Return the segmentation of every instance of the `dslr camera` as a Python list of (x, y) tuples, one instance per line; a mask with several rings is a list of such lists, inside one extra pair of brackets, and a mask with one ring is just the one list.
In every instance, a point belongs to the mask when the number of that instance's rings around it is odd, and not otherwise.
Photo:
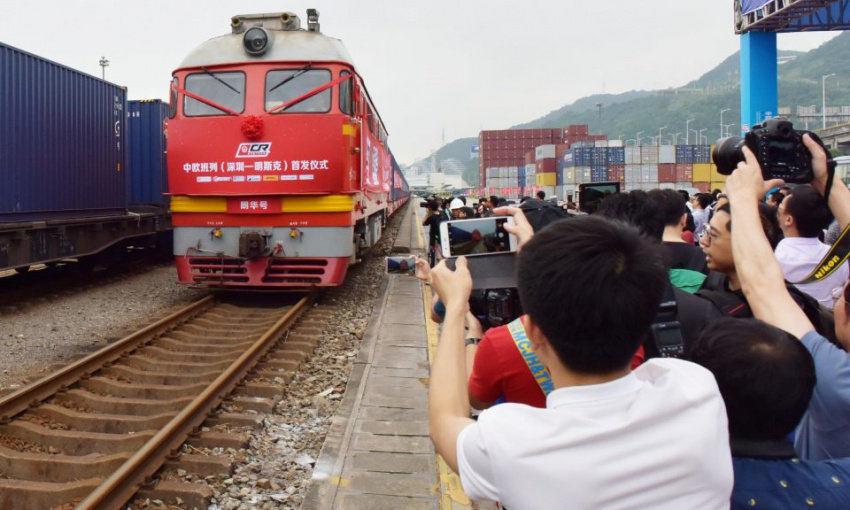
[(507, 324), (511, 322), (522, 315), (518, 292), (517, 288), (502, 288), (498, 289), (481, 289), (472, 291), (469, 302), (470, 311), (480, 322), (484, 331)]
[(814, 177), (811, 161), (812, 155), (803, 143), (802, 137), (806, 133), (829, 154), (823, 143), (814, 132), (802, 130), (795, 130), (791, 122), (782, 118), (773, 118), (754, 126), (744, 137), (732, 136), (719, 139), (712, 154), (712, 159), (720, 174), (729, 175), (734, 171), (738, 163), (745, 160), (742, 150), (745, 145), (754, 153), (762, 169), (764, 179), (780, 178), (789, 183), (809, 183)]

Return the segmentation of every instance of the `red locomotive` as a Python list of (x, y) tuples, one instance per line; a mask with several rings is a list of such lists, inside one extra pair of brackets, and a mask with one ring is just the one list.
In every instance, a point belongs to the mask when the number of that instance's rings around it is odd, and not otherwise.
[(306, 30), (294, 13), (238, 15), (231, 19), (231, 34), (211, 39), (192, 51), (173, 74), (168, 129), (168, 168), (178, 282), (228, 288), (261, 288), (280, 289), (341, 285), (349, 265), (379, 240), (387, 218), (409, 199), (408, 186), (387, 147), (387, 131), (343, 43), (319, 32), (318, 13), (310, 8)]

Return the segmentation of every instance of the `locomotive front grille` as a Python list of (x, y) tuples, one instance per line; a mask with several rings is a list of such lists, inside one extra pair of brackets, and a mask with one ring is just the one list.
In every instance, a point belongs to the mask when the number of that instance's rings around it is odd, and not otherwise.
[(224, 283), (228, 282), (239, 283), (245, 283), (249, 281), (248, 270), (243, 264), (242, 259), (229, 257), (211, 258), (212, 257), (194, 258), (190, 257), (188, 261), (191, 271), (193, 281), (197, 283), (209, 283), (213, 282)]
[(263, 280), (264, 283), (284, 282), (289, 283), (300, 283), (317, 284), (322, 282), (322, 276), (326, 273), (327, 260), (321, 259), (298, 259), (272, 258), (269, 261)]

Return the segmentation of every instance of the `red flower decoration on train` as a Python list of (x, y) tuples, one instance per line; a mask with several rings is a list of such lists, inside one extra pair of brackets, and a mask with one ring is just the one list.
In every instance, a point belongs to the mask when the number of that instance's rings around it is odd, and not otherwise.
[(244, 119), (241, 127), (242, 133), (250, 140), (257, 140), (262, 137), (264, 125), (263, 126), (263, 121), (260, 117), (251, 115)]

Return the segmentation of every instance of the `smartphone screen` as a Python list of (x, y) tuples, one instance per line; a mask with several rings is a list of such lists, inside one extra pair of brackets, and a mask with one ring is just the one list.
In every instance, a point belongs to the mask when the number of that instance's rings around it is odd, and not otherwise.
[(415, 272), (415, 257), (387, 257), (387, 272), (390, 274), (404, 274), (413, 275)]
[(610, 183), (581, 184), (579, 194), (579, 209), (589, 214), (593, 214), (596, 210), (603, 199), (610, 195), (619, 193), (620, 189), (620, 184), (616, 182)]
[(504, 224), (508, 221), (507, 217), (492, 217), (476, 219), (464, 220), (448, 223), (449, 256), (454, 257), (465, 255), (478, 255), (511, 251), (510, 246), (509, 234), (504, 228)]

